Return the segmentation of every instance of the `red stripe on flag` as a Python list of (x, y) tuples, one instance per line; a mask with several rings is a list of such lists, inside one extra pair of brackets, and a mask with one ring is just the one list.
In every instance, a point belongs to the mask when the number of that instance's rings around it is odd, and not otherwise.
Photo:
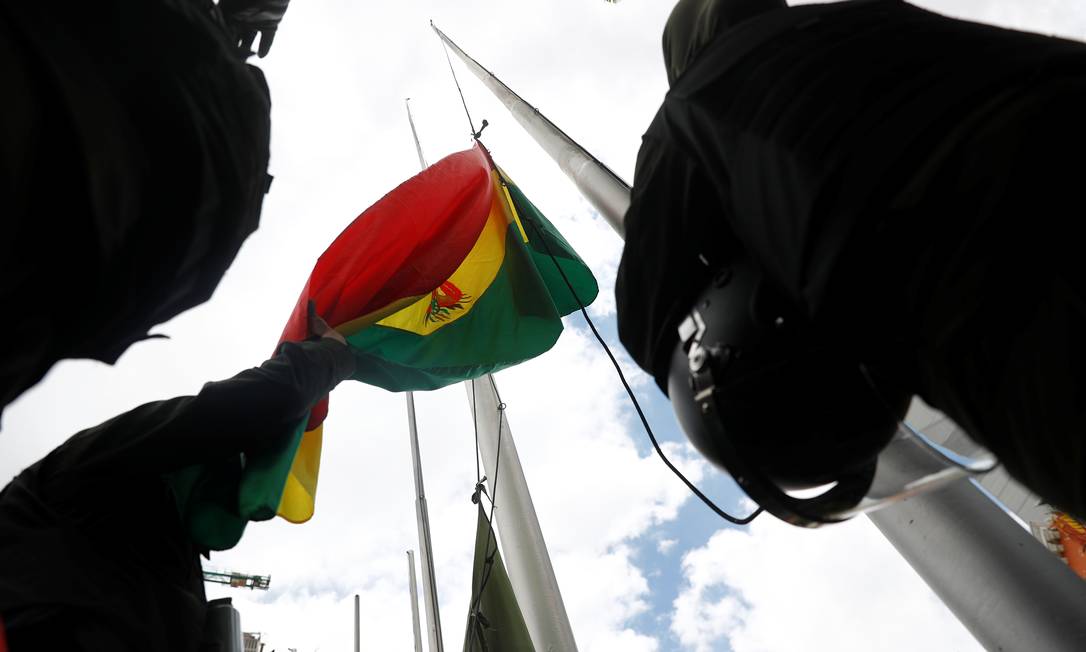
[(307, 336), (306, 303), (313, 298), (318, 313), (333, 327), (375, 311), (401, 298), (429, 293), (449, 277), (475, 243), (487, 219), (493, 192), (487, 159), (478, 147), (448, 156), (400, 185), (360, 215), (345, 229), (319, 258), (279, 341), (299, 341)]

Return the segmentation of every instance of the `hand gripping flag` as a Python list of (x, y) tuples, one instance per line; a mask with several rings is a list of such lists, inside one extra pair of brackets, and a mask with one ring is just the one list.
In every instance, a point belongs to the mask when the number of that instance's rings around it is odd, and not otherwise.
[[(358, 361), (354, 379), (393, 391), (430, 390), (512, 366), (549, 350), (562, 332), (561, 318), (594, 300), (599, 289), (590, 271), (553, 226), (493, 162), (488, 153), (478, 142), (472, 149), (453, 154), (400, 185), (355, 219), (318, 259), (279, 341), (297, 341), (307, 337), (307, 304), (312, 299), (319, 314), (346, 339)], [(268, 519), (275, 513), (292, 522), (304, 522), (313, 515), (322, 440), (322, 426), (329, 404), (324, 398), (283, 448), (248, 461), (240, 482), (237, 524), (218, 523), (219, 532), (193, 532), (195, 538), (217, 549), (233, 546), (247, 521)]]

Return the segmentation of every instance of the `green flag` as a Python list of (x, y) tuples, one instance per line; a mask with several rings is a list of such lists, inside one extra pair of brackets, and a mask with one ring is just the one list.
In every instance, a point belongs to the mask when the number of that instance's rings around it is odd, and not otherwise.
[(463, 652), (535, 652), (526, 625), (497, 547), (496, 533), (491, 531), (481, 504), (478, 510), (477, 530), (472, 583), (472, 592)]

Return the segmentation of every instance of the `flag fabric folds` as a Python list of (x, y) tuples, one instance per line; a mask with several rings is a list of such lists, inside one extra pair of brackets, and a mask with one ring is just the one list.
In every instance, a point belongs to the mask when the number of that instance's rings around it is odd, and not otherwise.
[[(578, 309), (578, 298), (587, 305), (597, 296), (596, 280), (567, 242), (500, 169), (491, 170), (494, 192), (487, 222), (471, 251), (452, 275), (424, 298), (369, 327), (344, 333), (360, 359), (356, 379), (394, 391), (434, 389), (509, 367), (550, 349), (562, 331), (561, 317)], [(558, 263), (578, 297), (572, 295), (554, 263)]]
[[(304, 339), (307, 335), (307, 303), (313, 300), (317, 312), (333, 327), (345, 334), (363, 330), (386, 316), (426, 298), (453, 274), (475, 245), (486, 224), (494, 196), (489, 157), (481, 146), (448, 156), (396, 188), (356, 218), (319, 257), (280, 338), (280, 342)], [(307, 423), (299, 427), (288, 448), (257, 462), (262, 465), (243, 479), (240, 497), (241, 509), (263, 514), (270, 510), (291, 522), (306, 522), (313, 514), (323, 435), (323, 423), (328, 407), (327, 397), (314, 408)]]
[(533, 652), (534, 648), (521, 610), (498, 549), (496, 534), (490, 527), (481, 504), (478, 508), (476, 541), (473, 568), (472, 589), (463, 650), (467, 652), (493, 652), (510, 650)]
[[(345, 337), (357, 361), (356, 380), (394, 391), (430, 390), (512, 366), (549, 350), (562, 332), (561, 317), (593, 301), (599, 291), (594, 277), (565, 239), (498, 167), (478, 142), (472, 149), (450, 155), (394, 189), (352, 222), (320, 256), (283, 331), (279, 343), (307, 338), (307, 304), (313, 300), (317, 313)], [(209, 523), (207, 535), (216, 550), (234, 545), (247, 520), (264, 520), (276, 514), (292, 522), (304, 522), (313, 515), (327, 398), (318, 403), (283, 448), (247, 460), (239, 482), (236, 505), (225, 506)]]

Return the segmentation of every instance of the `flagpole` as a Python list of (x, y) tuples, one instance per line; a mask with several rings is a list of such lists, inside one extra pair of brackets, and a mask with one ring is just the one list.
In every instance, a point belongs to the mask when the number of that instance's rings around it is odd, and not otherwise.
[(409, 122), (417, 153), (421, 170), (425, 170), (428, 165), (424, 157), (420, 142), (409, 104), (410, 98), (405, 98), (405, 105)]
[(409, 585), (412, 620), (414, 640), (414, 652), (423, 652), (417, 592), (417, 586), (413, 551), (406, 551), (409, 569)]
[(468, 55), (431, 22), (432, 28), (442, 40), (492, 92), (499, 99), (522, 126), (551, 157), (574, 183), (583, 196), (598, 210), (600, 215), (624, 238), (623, 217), (630, 203), (629, 186), (621, 178), (583, 148), (531, 105), (525, 101), (489, 71)]
[[(874, 524), (984, 647), (991, 649), (1086, 650), (1086, 620), (1081, 617), (1082, 604), (1086, 604), (1086, 585), (969, 480), (963, 479), (935, 492), (913, 497), (869, 515)], [(434, 26), (438, 35), (509, 110), (514, 117), (563, 170), (591, 203), (624, 239), (623, 217), (629, 204), (630, 187), (466, 53)], [(898, 461), (884, 456), (891, 465)]]
[[(435, 572), (434, 568), (428, 512), (424, 489), (413, 392), (408, 391), (406, 395), (410, 440), (416, 497), (416, 507), (424, 596), (424, 604), (427, 621), (427, 632), (430, 652), (443, 652), (443, 646)], [(426, 165), (410, 111), (409, 98), (405, 102), (421, 168), (425, 169)]]
[(354, 652), (360, 652), (360, 598), (359, 594), (354, 594), (354, 621), (355, 627), (354, 631), (355, 635), (354, 640)]
[(424, 597), (424, 604), (427, 620), (427, 630), (430, 652), (443, 652), (443, 646), (435, 575), (428, 513), (424, 489), (417, 430), (413, 392), (407, 392), (408, 419), (416, 496), (415, 503), (419, 537)]
[(489, 374), (473, 381), (464, 381), (478, 433), (478, 445), (484, 473), (490, 483), (490, 495), (494, 501), (498, 533), (508, 574), (535, 650), (576, 652), (577, 646), (511, 431), (508, 415), (504, 414), (505, 406), (501, 403), (493, 377)]

